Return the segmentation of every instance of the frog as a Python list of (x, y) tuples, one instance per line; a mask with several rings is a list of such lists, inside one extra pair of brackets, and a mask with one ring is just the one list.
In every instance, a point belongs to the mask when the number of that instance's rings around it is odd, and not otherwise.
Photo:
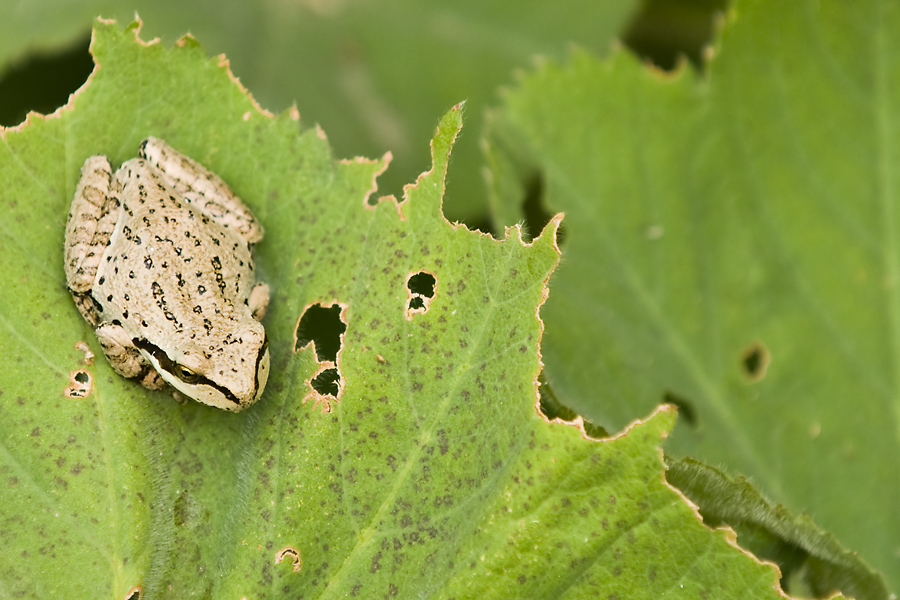
[(149, 137), (139, 144), (138, 157), (127, 160), (114, 172), (107, 156), (93, 155), (84, 161), (66, 222), (64, 255), (67, 286), (81, 315), (91, 325), (112, 370), (153, 390), (167, 389), (178, 399), (180, 395), (226, 411), (239, 412), (254, 404), (264, 392), (270, 369), (268, 339), (262, 321), (269, 302), (269, 286), (257, 279), (251, 248), (263, 238), (264, 230), (251, 211), (220, 177), (158, 138)]

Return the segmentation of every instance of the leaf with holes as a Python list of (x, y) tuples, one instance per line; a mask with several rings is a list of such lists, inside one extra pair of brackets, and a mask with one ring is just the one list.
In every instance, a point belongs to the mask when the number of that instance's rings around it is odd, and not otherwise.
[[(541, 323), (536, 315), (558, 256), (554, 240), (558, 219), (528, 246), (513, 227), (502, 241), (446, 223), (439, 211), (450, 150), (461, 124), (460, 106), (444, 116), (432, 142), (433, 168), (407, 189), (405, 200), (374, 199), (374, 181), (385, 161), (334, 161), (321, 130), (299, 131), (296, 110), (274, 117), (259, 109), (233, 80), (221, 59), (209, 60), (191, 37), (171, 48), (139, 42), (135, 29), (98, 22), (92, 45), (99, 67), (70, 103), (51, 117), (35, 116), (16, 130), (0, 130), (0, 204), (3, 208), (0, 315), (5, 332), (0, 361), (0, 531), (5, 547), (0, 562), (0, 594), (12, 597), (211, 598), (382, 597), (538, 597), (616, 595), (623, 597), (719, 597), (778, 598), (777, 571), (734, 548), (728, 533), (708, 530), (685, 500), (663, 482), (659, 444), (674, 424), (674, 412), (665, 407), (608, 442), (586, 441), (575, 427), (545, 421), (534, 408)], [(63, 227), (81, 164), (90, 154), (105, 153), (115, 166), (134, 156), (141, 138), (157, 135), (222, 177), (266, 225), (266, 236), (257, 247), (257, 268), (273, 290), (266, 324), (273, 364), (264, 398), (236, 415), (151, 392), (114, 374), (65, 288), (62, 260)]]
[(896, 35), (900, 13), (879, 0), (850, 3), (791, 2), (790, 7), (768, 0), (738, 1), (716, 55), (702, 78), (686, 68), (665, 77), (621, 52), (605, 62), (578, 51), (566, 66), (549, 64), (524, 77), (495, 116), (490, 135), (496, 214), (507, 223), (521, 218), (522, 197), (533, 217), (543, 210), (566, 212), (563, 267), (552, 281), (553, 292), (542, 312), (548, 330), (542, 349), (546, 377), (561, 402), (598, 425), (614, 430), (663, 401), (678, 404), (684, 417), (666, 446), (675, 455), (689, 455), (751, 477), (765, 494), (795, 512), (804, 511), (889, 578), (889, 589), (900, 590), (900, 514), (894, 509), (900, 490), (898, 380), (900, 373), (900, 272), (897, 243), (897, 160), (900, 67)]

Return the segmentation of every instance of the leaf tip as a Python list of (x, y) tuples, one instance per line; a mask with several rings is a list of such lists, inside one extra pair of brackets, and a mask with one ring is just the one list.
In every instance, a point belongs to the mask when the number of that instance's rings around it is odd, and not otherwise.
[(463, 108), (466, 101), (462, 101), (453, 106), (441, 119), (436, 130), (431, 143), (433, 164), (435, 168), (440, 164), (445, 172), (451, 149), (462, 127), (463, 121)]
[[(561, 256), (561, 251), (559, 245), (559, 239), (558, 237), (559, 231), (566, 213), (560, 212), (554, 215), (546, 224), (538, 236), (531, 241), (531, 245), (538, 243), (542, 243), (551, 245), (555, 252)], [(519, 226), (520, 240), (521, 238), (521, 227)]]

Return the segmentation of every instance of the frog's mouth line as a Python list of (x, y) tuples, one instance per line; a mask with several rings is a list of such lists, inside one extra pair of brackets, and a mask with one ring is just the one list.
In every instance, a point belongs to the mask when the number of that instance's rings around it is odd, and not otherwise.
[[(180, 369), (178, 364), (171, 360), (163, 350), (145, 339), (133, 338), (132, 341), (135, 347), (148, 353), (157, 361), (161, 368), (174, 377), (181, 380), (190, 385), (207, 385), (216, 389), (221, 393), (230, 401), (237, 405), (241, 404), (240, 400), (228, 389), (212, 381), (200, 374), (195, 374), (190, 381), (186, 381), (179, 374)], [(266, 345), (264, 345), (260, 352), (260, 356), (265, 351)], [(257, 361), (257, 369), (259, 362), (259, 358)]]

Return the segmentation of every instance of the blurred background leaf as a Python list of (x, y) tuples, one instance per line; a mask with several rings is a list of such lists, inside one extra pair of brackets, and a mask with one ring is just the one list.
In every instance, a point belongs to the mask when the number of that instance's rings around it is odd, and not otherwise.
[(681, 52), (698, 62), (711, 31), (714, 11), (724, 6), (724, 0), (606, 0), (602, 2), (545, 3), (538, 0), (519, 2), (372, 0), (223, 2), (211, 0), (31, 0), (0, 3), (0, 125), (20, 123), (28, 109), (52, 113), (86, 78), (92, 66), (86, 46), (93, 18), (100, 16), (128, 24), (138, 13), (143, 21), (142, 37), (171, 43), (190, 31), (211, 55), (226, 53), (235, 74), (263, 106), (276, 114), (296, 102), (304, 122), (320, 124), (339, 157), (394, 155), (391, 169), (380, 179), (382, 192), (401, 195), (401, 188), (430, 166), (419, 140), (430, 138), (435, 116), (461, 100), (468, 102), (466, 130), (454, 149), (454, 165), (443, 206), (447, 217), (487, 231), (490, 227), (479, 146), (484, 108), (497, 101), (497, 88), (511, 81), (513, 70), (531, 67), (536, 57), (563, 59), (573, 43), (604, 56), (617, 34), (657, 63), (671, 67)]
[(542, 347), (545, 375), (559, 402), (611, 432), (662, 401), (678, 405), (682, 416), (666, 447), (675, 457), (689, 456), (751, 479), (765, 495), (796, 513), (804, 512), (887, 577), (890, 590), (900, 589), (900, 517), (894, 508), (900, 493), (900, 268), (898, 171), (900, 52), (894, 32), (900, 27), (900, 10), (880, 1), (833, 4), (747, 0), (732, 11), (716, 55), (701, 75), (689, 68), (670, 74), (647, 68), (625, 50), (605, 59), (577, 50), (565, 64), (549, 63), (523, 76), (491, 118), (487, 135), (497, 221), (507, 224), (526, 218), (535, 233), (543, 223), (528, 216), (564, 212), (563, 262), (551, 281), (551, 295), (541, 313), (547, 328)]

